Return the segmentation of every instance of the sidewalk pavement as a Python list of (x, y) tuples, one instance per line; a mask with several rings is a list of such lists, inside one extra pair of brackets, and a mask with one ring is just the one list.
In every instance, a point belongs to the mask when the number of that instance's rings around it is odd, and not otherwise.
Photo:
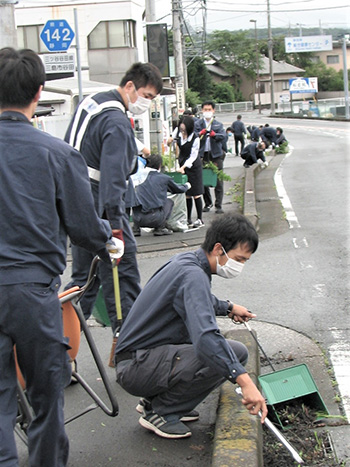
[[(263, 436), (262, 427), (258, 417), (251, 416), (243, 406), (231, 383), (227, 382), (221, 387), (216, 422), (212, 463), (212, 467), (222, 467), (230, 465), (237, 467), (263, 467)], [(197, 230), (186, 232), (174, 232), (172, 236), (154, 237), (152, 233), (143, 231), (141, 236), (137, 240), (139, 254), (168, 250), (179, 250), (187, 248), (195, 248), (200, 245), (212, 220), (229, 212), (243, 212), (258, 230), (259, 217), (256, 209), (255, 190), (255, 178), (263, 168), (259, 163), (248, 169), (244, 169), (242, 159), (230, 154), (226, 157), (224, 171), (231, 176), (232, 181), (224, 183), (225, 193), (223, 203), (224, 214), (215, 214), (215, 209), (203, 214), (204, 227)], [(270, 360), (275, 361), (275, 369), (278, 370), (305, 363), (314, 380), (319, 393), (331, 415), (337, 416), (341, 415), (338, 404), (334, 401), (335, 390), (332, 384), (326, 360), (321, 348), (311, 339), (293, 330), (269, 323), (253, 321), (251, 327)], [(260, 358), (258, 346), (250, 332), (242, 326), (233, 326), (224, 319), (218, 318), (219, 326), (225, 336), (240, 340), (248, 346), (250, 356), (248, 372), (256, 383), (259, 375), (273, 372), (269, 366), (260, 368)], [(350, 425), (334, 423), (334, 419), (325, 419), (331, 440), (327, 452), (340, 462), (350, 460)], [(244, 195), (241, 205), (233, 200), (234, 188), (238, 182)], [(269, 163), (274, 156), (272, 152), (267, 158)], [(293, 461), (291, 456), (291, 466)]]

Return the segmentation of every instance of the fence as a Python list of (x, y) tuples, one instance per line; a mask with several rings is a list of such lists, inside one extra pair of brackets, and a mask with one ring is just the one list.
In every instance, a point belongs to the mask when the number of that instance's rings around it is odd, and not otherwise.
[[(248, 101), (246, 102), (224, 103), (216, 103), (215, 108), (216, 113), (228, 113), (241, 112), (252, 111), (253, 109), (253, 103), (252, 101)], [(200, 109), (202, 104), (198, 104), (198, 109)]]
[(321, 99), (317, 101), (309, 100), (303, 101), (283, 102), (278, 104), (278, 109), (277, 111), (283, 114), (291, 114), (308, 117), (332, 118), (337, 117), (345, 117), (345, 98), (334, 98), (330, 99)]

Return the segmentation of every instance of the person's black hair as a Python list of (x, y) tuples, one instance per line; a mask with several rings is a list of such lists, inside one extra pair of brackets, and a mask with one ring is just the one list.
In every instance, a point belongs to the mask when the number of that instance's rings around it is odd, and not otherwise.
[(268, 127), (269, 127), (269, 124), (267, 123), (263, 126)]
[(132, 65), (128, 70), (120, 82), (120, 86), (124, 87), (128, 81), (132, 81), (135, 85), (136, 89), (150, 85), (155, 87), (157, 93), (161, 93), (163, 86), (163, 82), (161, 74), (159, 70), (156, 66), (151, 63), (145, 63), (137, 62)]
[(187, 135), (189, 136), (193, 133), (194, 129), (194, 118), (189, 116), (184, 116), (181, 121), (180, 123), (185, 125)]
[(198, 109), (197, 106), (193, 106), (195, 107), (192, 107), (192, 114), (195, 115), (198, 113)]
[(43, 63), (37, 54), (33, 50), (27, 49), (16, 50), (10, 47), (5, 47), (0, 50), (0, 109), (13, 108), (17, 108), (22, 109), (27, 107), (33, 100), (39, 90), (40, 86), (44, 85), (46, 76)]
[(186, 109), (183, 113), (184, 116), (191, 116), (193, 115), (191, 110), (190, 109)]
[(242, 117), (242, 115), (238, 114), (237, 117), (237, 119), (241, 119)]
[(264, 149), (266, 149), (267, 145), (265, 141), (262, 141), (258, 142), (258, 146), (257, 144), (258, 149), (263, 149), (262, 146), (263, 143), (265, 147)]
[(283, 129), (281, 127), (277, 127), (276, 130), (277, 132), (277, 130), (280, 131), (281, 135), (283, 133)]
[(151, 154), (147, 159), (147, 167), (152, 168), (158, 170), (161, 168), (162, 164), (162, 156), (158, 154)]
[(228, 131), (234, 132), (233, 131), (232, 127), (227, 127), (226, 129), (226, 133)]
[(205, 240), (201, 246), (208, 254), (212, 251), (216, 243), (220, 243), (227, 252), (241, 245), (246, 245), (250, 253), (253, 253), (257, 250), (259, 241), (258, 235), (253, 225), (247, 218), (240, 214), (230, 214), (221, 217), (213, 221), (206, 233)]
[(205, 103), (204, 101), (201, 105), (202, 110), (204, 106), (207, 105), (211, 105), (214, 110), (215, 108), (215, 102), (211, 101), (205, 101)]

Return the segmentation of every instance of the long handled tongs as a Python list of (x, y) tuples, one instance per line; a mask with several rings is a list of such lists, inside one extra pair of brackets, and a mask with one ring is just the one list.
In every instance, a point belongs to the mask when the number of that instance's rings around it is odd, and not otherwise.
[[(301, 464), (305, 463), (298, 453), (294, 448), (283, 435), (267, 417), (266, 417), (264, 421), (264, 423), (273, 433), (288, 450), (291, 454), (293, 456), (294, 460), (300, 464)], [(241, 396), (242, 398), (242, 392), (240, 387), (237, 387), (235, 390), (237, 394)], [(258, 414), (261, 419), (262, 416), (261, 411), (260, 410)]]

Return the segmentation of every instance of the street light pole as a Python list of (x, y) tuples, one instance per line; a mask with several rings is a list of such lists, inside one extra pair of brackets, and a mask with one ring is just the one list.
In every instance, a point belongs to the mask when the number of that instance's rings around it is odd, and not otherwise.
[[(260, 88), (260, 78), (259, 59), (258, 41), (257, 36), (257, 20), (250, 19), (252, 20), (249, 21), (254, 23), (255, 34), (256, 52), (256, 64), (257, 76), (255, 85), (255, 89), (257, 86), (258, 92), (258, 102), (259, 114), (261, 114), (261, 107)], [(255, 97), (255, 91), (254, 93), (254, 99)]]
[(275, 110), (274, 89), (274, 83), (273, 62), (273, 50), (272, 33), (271, 29), (270, 8), (270, 4), (269, 0), (267, 0), (267, 5), (268, 27), (268, 46), (269, 64), (270, 78), (271, 82), (270, 84), (271, 106), (271, 115), (275, 116)]

